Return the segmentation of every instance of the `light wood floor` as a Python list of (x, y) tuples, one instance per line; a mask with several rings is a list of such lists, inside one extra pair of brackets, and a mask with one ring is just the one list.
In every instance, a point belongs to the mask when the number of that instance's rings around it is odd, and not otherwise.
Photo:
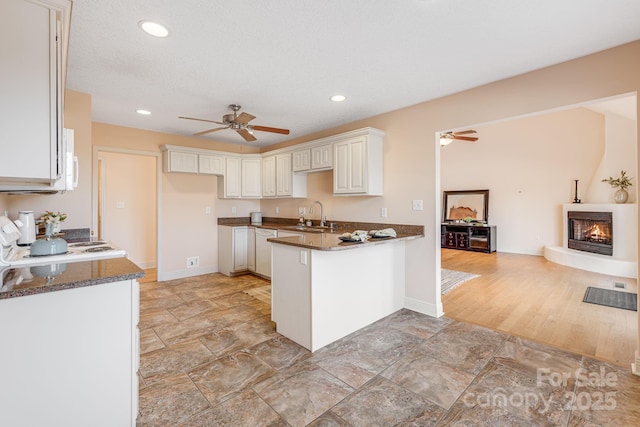
[(613, 289), (614, 281), (627, 284), (622, 291), (637, 293), (637, 280), (603, 275), (566, 267), (547, 261), (544, 257), (503, 253), (488, 254), (442, 249), (442, 268), (475, 273), (481, 276), (461, 285), (442, 298), (445, 315), (457, 320), (461, 320), (603, 360), (627, 367), (633, 362), (637, 344), (638, 330), (637, 312), (590, 304), (582, 302), (587, 286)]

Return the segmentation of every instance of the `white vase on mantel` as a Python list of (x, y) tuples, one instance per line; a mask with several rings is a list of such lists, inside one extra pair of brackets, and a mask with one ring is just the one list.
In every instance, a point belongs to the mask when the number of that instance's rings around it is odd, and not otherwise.
[(614, 200), (616, 204), (623, 204), (627, 202), (629, 195), (626, 189), (620, 189), (615, 193), (614, 198)]

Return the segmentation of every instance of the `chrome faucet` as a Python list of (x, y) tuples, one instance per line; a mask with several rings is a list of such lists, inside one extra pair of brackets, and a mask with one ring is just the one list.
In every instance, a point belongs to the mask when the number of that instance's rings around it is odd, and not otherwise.
[(323, 206), (321, 202), (319, 201), (314, 201), (311, 206), (309, 212), (311, 215), (313, 212), (313, 207), (315, 204), (319, 204), (320, 206), (321, 211), (320, 212), (320, 219), (319, 224), (322, 228), (323, 227), (326, 225), (326, 222), (323, 211)]

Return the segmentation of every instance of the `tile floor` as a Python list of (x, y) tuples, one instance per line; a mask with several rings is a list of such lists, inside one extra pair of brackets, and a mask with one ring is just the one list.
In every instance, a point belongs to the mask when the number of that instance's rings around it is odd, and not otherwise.
[(312, 354), (276, 332), (270, 317), (267, 282), (252, 276), (230, 278), (218, 274), (158, 283), (141, 283), (141, 346), (139, 426), (525, 426), (640, 426), (640, 377), (632, 376), (628, 367), (617, 366), (447, 318), (436, 319), (404, 309)]

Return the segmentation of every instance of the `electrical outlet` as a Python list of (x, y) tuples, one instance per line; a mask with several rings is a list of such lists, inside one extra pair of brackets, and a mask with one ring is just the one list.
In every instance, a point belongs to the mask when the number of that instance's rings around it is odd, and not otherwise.
[(231, 207), (231, 212), (232, 214), (236, 214), (237, 213), (237, 209), (234, 205), (234, 207)]
[(119, 209), (124, 209), (125, 207), (125, 202), (121, 201), (117, 201), (119, 202), (116, 202), (116, 208)]
[(387, 216), (387, 209), (386, 207), (382, 207), (380, 210), (380, 215), (382, 218), (386, 218)]
[(275, 207), (275, 213), (278, 214), (279, 214), (279, 207)]
[(206, 206), (205, 209), (205, 214), (211, 214), (211, 210), (212, 211), (210, 206)]
[(191, 257), (187, 258), (187, 268), (191, 268), (198, 267), (199, 265), (199, 257), (197, 256), (193, 256), (195, 257)]
[(303, 207), (299, 207), (298, 210), (298, 214), (301, 215), (305, 215), (306, 213), (306, 209)]
[(424, 210), (423, 204), (423, 200), (413, 200), (412, 203), (412, 207), (414, 211), (420, 211)]

